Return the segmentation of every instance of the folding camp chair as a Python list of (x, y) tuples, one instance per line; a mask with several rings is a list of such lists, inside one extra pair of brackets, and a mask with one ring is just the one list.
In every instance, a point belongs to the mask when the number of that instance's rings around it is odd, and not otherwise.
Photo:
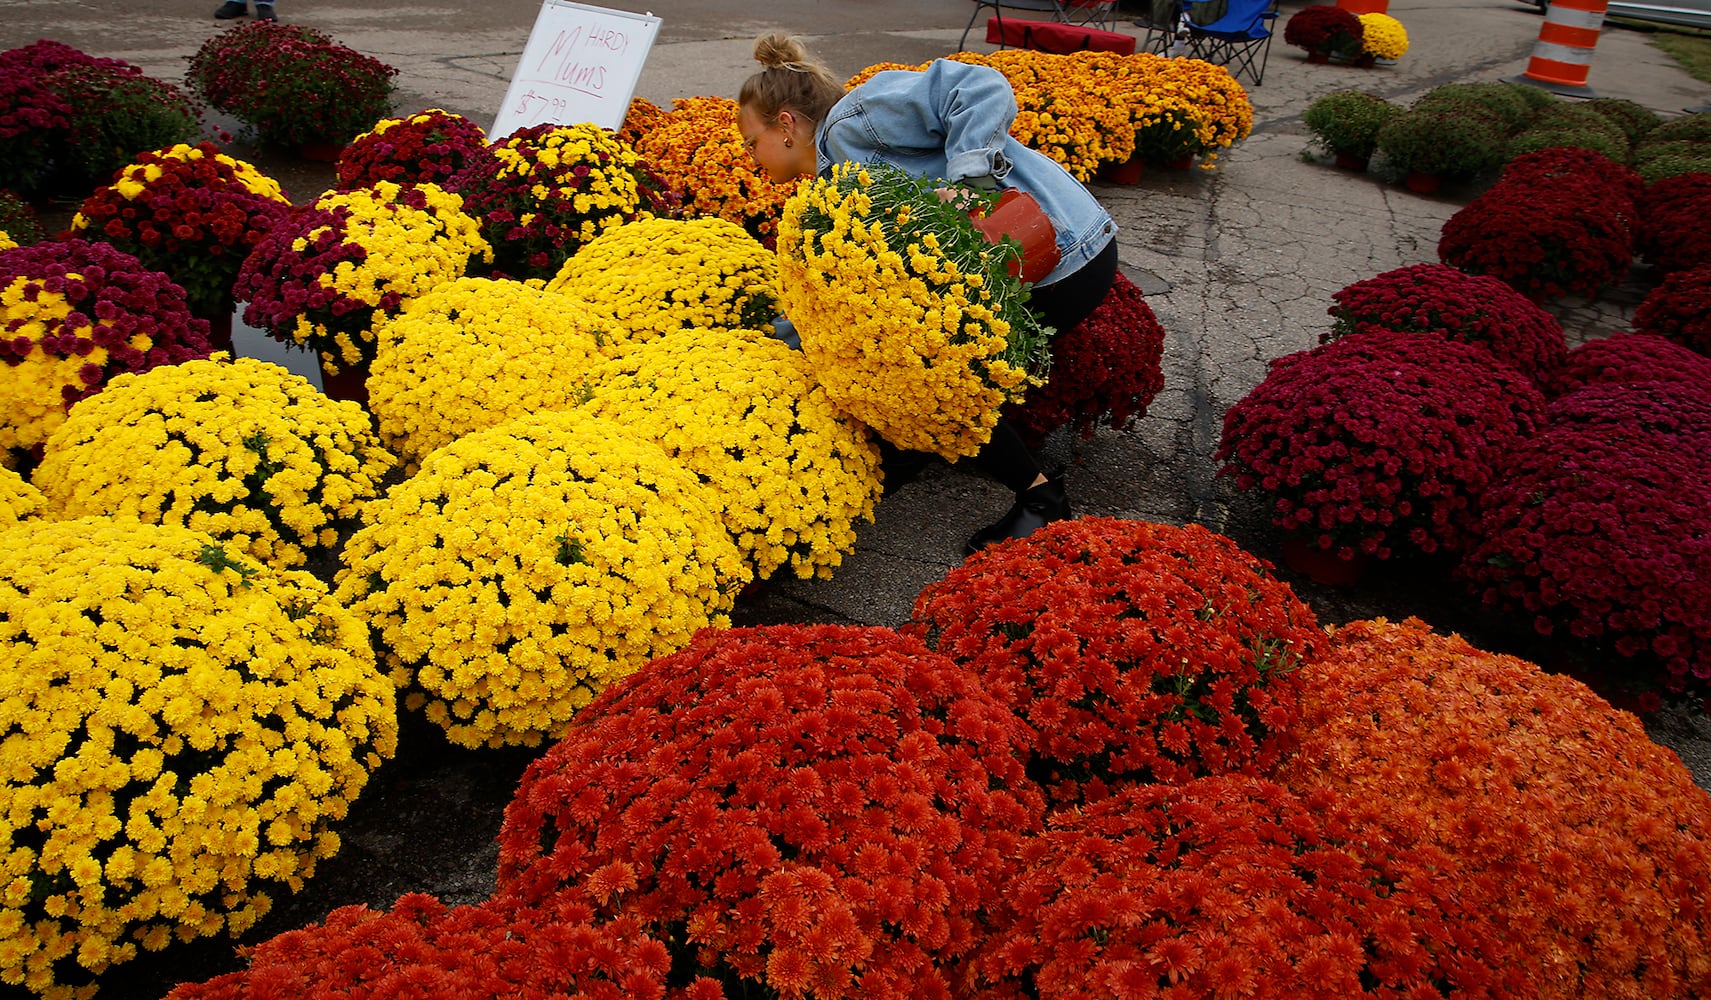
[(1003, 20), (1005, 10), (1051, 14), (1053, 20), (1060, 23), (1094, 27), (1108, 31), (1114, 21), (1117, 0), (975, 0), (975, 8), (959, 42), (959, 50), (965, 49), (967, 36), (982, 12), (990, 8), (998, 23), (998, 35), (1004, 37)]
[(1187, 31), (1185, 55), (1226, 67), (1238, 81), (1245, 72), (1255, 86), (1261, 85), (1278, 11), (1277, 0), (1229, 0), (1224, 16), (1205, 24), (1195, 23), (1191, 13), (1193, 5), (1206, 0), (1185, 0), (1184, 9), (1191, 15), (1179, 28)]

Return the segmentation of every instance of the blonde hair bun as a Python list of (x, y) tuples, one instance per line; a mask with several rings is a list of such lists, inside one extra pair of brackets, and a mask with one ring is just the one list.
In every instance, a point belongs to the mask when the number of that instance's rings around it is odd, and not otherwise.
[(754, 47), (754, 59), (764, 67), (790, 69), (799, 71), (808, 64), (808, 53), (801, 38), (780, 32), (770, 32), (757, 38)]

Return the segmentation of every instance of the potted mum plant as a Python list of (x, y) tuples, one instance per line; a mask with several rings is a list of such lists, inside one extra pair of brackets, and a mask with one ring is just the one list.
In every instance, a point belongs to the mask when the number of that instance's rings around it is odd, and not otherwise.
[(1401, 177), (1408, 188), (1419, 193), (1435, 193), (1443, 180), (1467, 180), (1496, 169), (1504, 160), (1506, 131), (1498, 118), (1469, 107), (1453, 110), (1422, 110), (1411, 108), (1383, 125), (1376, 135), (1376, 148), (1384, 154), (1387, 166)]
[(1434, 333), (1386, 332), (1354, 334), (1274, 361), (1264, 381), (1227, 411), (1216, 457), (1241, 490), (1257, 488), (1267, 495), (1272, 522), (1287, 535), (1282, 555), (1312, 575), (1311, 554), (1316, 549), (1349, 564), (1410, 552), (1460, 551), (1477, 501), (1509, 450), (1535, 434), (1544, 423), (1545, 399), (1532, 381), (1482, 348)]
[(1314, 142), (1334, 157), (1337, 166), (1363, 172), (1377, 147), (1378, 132), (1389, 122), (1404, 111), (1402, 107), (1370, 92), (1348, 89), (1334, 92), (1318, 98), (1303, 112), (1303, 121), (1314, 134)]
[(1711, 357), (1711, 264), (1669, 274), (1639, 305), (1634, 312), (1633, 325), (1636, 332), (1657, 334), (1700, 353)]
[(339, 190), (349, 190), (382, 181), (404, 184), (434, 183), (449, 188), (451, 179), (475, 160), (490, 156), (485, 131), (475, 122), (458, 114), (433, 107), (405, 118), (389, 118), (378, 121), (369, 130), (357, 136), (341, 154), (336, 165), (336, 185)]
[(184, 288), (192, 314), (210, 321), (212, 343), (218, 349), (230, 349), (234, 282), (247, 254), (292, 207), (278, 183), (249, 164), (224, 155), (210, 142), (191, 146), (183, 144), (141, 154), (109, 184), (97, 189), (84, 200), (69, 226), (72, 233), (111, 244), (135, 256), (147, 267), (163, 272)]
[(1288, 44), (1306, 50), (1308, 62), (1327, 63), (1333, 55), (1352, 58), (1361, 54), (1363, 42), (1363, 25), (1358, 15), (1341, 7), (1328, 4), (1315, 4), (1303, 8), (1290, 17), (1284, 28), (1284, 41)]
[(355, 137), (391, 113), (395, 91), (396, 68), (340, 44), (317, 28), (258, 20), (212, 36), (190, 59), (185, 81), (211, 106), (234, 116), (249, 126), (263, 143), (298, 148), (307, 158), (331, 160)]
[(1406, 30), (1399, 20), (1383, 12), (1371, 12), (1358, 15), (1362, 28), (1362, 57), (1371, 61), (1366, 64), (1371, 65), (1376, 62), (1393, 63), (1401, 58), (1409, 48), (1409, 41)]

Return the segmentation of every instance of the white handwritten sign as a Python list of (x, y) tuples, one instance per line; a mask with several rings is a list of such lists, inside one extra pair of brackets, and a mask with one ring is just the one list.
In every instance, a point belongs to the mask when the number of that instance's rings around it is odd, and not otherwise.
[(601, 8), (560, 0), (545, 0), (489, 136), (492, 141), (503, 140), (518, 129), (545, 123), (562, 124), (592, 123), (615, 130), (622, 124), (647, 54), (655, 38), (661, 20), (656, 16)]

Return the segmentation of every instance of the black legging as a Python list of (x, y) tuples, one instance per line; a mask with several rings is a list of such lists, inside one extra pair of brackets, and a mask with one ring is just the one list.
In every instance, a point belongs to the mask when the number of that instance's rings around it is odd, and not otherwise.
[[(1084, 321), (1101, 303), (1113, 284), (1117, 268), (1117, 249), (1114, 238), (1097, 256), (1075, 272), (1053, 284), (1034, 288), (1029, 297), (1029, 308), (1038, 315), (1042, 323), (1061, 333)], [(977, 467), (1018, 494), (1030, 487), (1043, 470), (1016, 430), (1007, 420), (999, 418), (989, 442), (973, 457)]]

